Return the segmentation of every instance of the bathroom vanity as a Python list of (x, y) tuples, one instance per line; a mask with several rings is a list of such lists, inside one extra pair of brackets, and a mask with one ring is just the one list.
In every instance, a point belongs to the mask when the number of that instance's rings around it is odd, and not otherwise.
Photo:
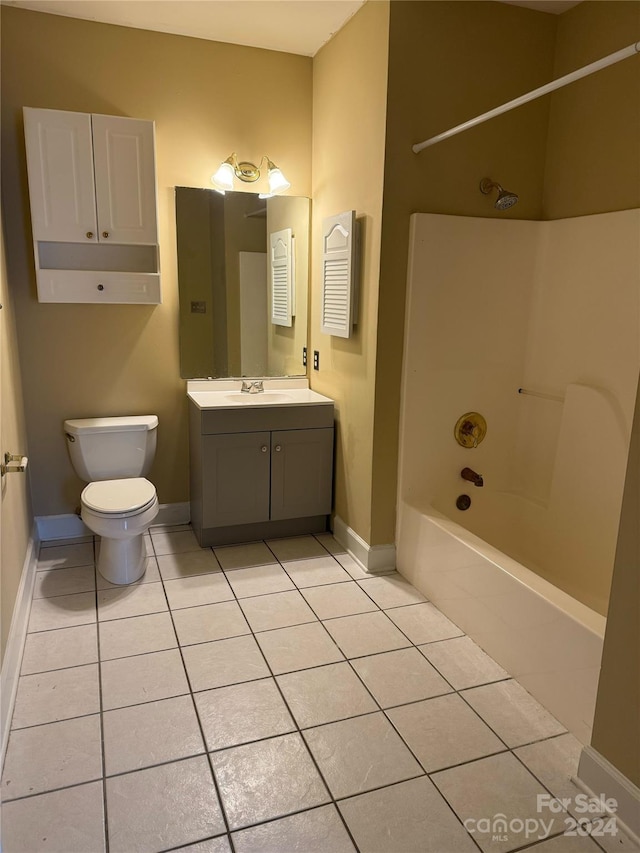
[(289, 387), (303, 382), (265, 382), (265, 390), (258, 393), (241, 392), (241, 381), (190, 382), (188, 391), (190, 428), (190, 490), (192, 526), (201, 545), (206, 546), (325, 531), (332, 502), (334, 420), (333, 401), (305, 387)]

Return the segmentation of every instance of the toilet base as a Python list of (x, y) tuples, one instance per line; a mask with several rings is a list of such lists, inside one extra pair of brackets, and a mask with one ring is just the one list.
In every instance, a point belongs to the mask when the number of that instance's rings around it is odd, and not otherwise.
[(104, 579), (113, 584), (124, 585), (133, 583), (141, 578), (146, 570), (147, 553), (143, 533), (126, 539), (102, 538), (97, 562), (97, 569)]

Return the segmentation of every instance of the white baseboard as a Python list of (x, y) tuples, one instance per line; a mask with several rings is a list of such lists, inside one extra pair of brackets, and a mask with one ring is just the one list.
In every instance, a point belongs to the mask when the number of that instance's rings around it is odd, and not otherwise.
[(0, 678), (0, 728), (1, 732), (0, 771), (3, 764), (8, 741), (10, 722), (13, 711), (29, 618), (39, 550), (39, 537), (35, 523), (27, 547), (3, 660)]
[(372, 574), (392, 571), (395, 567), (395, 545), (385, 545), (371, 546), (364, 540), (339, 517), (335, 516), (333, 520), (333, 533), (336, 540), (343, 545), (355, 560), (360, 563), (365, 570)]
[[(35, 520), (40, 541), (46, 541), (60, 539), (67, 539), (84, 536), (91, 535), (91, 531), (86, 526), (78, 515), (72, 513), (60, 515), (37, 516)], [(189, 524), (190, 518), (190, 502), (166, 504), (160, 504), (158, 514), (153, 523), (157, 525)]]
[(615, 799), (618, 805), (615, 814), (617, 822), (622, 830), (636, 845), (640, 846), (640, 789), (597, 751), (590, 746), (586, 746), (582, 749), (576, 781), (586, 788), (588, 793)]

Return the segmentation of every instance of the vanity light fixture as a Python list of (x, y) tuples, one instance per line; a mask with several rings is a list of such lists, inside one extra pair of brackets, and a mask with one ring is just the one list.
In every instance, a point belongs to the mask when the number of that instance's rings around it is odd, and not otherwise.
[(283, 192), (290, 187), (290, 183), (285, 177), (280, 169), (272, 162), (268, 156), (264, 155), (258, 165), (245, 161), (238, 161), (234, 152), (220, 166), (211, 179), (218, 191), (224, 192), (233, 190), (235, 177), (244, 182), (255, 182), (260, 178), (262, 165), (266, 162), (268, 171), (269, 193), (259, 195), (264, 198)]

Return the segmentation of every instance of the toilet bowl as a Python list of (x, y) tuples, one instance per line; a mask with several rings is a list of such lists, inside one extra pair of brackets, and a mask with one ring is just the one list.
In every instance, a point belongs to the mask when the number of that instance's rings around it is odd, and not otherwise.
[(158, 514), (159, 504), (155, 488), (146, 478), (127, 478), (116, 480), (93, 482), (84, 489), (81, 496), (81, 517), (88, 528), (101, 537), (97, 566), (101, 576), (113, 584), (129, 584), (135, 582), (145, 573), (147, 557), (144, 534)]
[(91, 531), (101, 537), (97, 565), (99, 573), (112, 584), (130, 584), (141, 578), (146, 569), (147, 559), (144, 534), (158, 514), (159, 505), (155, 487), (146, 477), (155, 455), (158, 420), (156, 415), (142, 416), (78, 419), (65, 421), (64, 425), (71, 461), (77, 474), (88, 483), (81, 494), (81, 518)]

